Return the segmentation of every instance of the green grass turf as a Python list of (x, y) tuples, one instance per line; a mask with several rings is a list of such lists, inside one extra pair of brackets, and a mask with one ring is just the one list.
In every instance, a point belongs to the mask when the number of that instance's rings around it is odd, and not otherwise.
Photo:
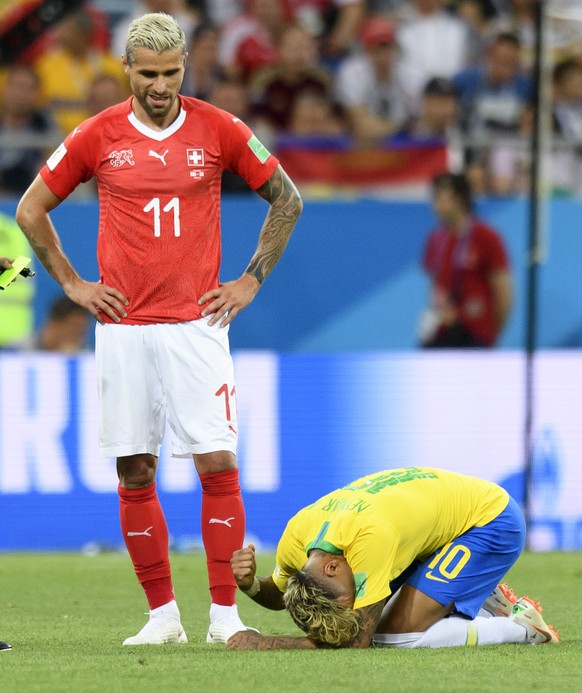
[[(124, 648), (121, 640), (139, 630), (145, 621), (146, 603), (125, 555), (0, 554), (0, 638), (13, 642), (13, 651), (0, 654), (0, 692), (5, 693), (73, 693), (155, 692), (260, 693), (414, 691), (425, 692), (550, 691), (557, 693), (582, 690), (582, 599), (582, 554), (524, 554), (507, 578), (514, 590), (542, 600), (547, 619), (559, 628), (563, 643), (558, 647), (521, 645), (434, 650), (390, 651), (380, 649), (301, 652), (227, 652), (223, 646), (206, 646), (208, 598), (204, 557), (199, 555), (173, 555), (174, 583), (190, 644), (175, 646)], [(241, 595), (238, 606), (245, 622), (267, 633), (298, 634), (286, 613), (265, 611)], [(260, 556), (259, 574), (270, 573), (273, 556)]]

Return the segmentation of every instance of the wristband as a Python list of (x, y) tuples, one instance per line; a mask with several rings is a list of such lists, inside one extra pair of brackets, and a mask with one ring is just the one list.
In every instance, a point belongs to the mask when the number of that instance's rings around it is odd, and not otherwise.
[(260, 584), (259, 580), (255, 575), (253, 582), (251, 586), (248, 590), (242, 590), (247, 596), (253, 598), (260, 590)]

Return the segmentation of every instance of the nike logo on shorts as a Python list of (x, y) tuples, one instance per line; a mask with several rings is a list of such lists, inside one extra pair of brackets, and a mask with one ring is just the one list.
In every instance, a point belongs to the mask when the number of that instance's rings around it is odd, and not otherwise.
[(445, 583), (449, 583), (449, 580), (442, 578), (436, 576), (432, 574), (432, 571), (427, 571), (429, 572), (425, 573), (425, 577), (431, 580), (437, 581)]

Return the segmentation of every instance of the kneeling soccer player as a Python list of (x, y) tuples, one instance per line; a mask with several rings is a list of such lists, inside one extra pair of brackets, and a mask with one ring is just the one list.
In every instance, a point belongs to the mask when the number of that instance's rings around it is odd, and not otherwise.
[(228, 649), (265, 649), (384, 646), (405, 648), (522, 643), (559, 643), (557, 632), (543, 620), (540, 605), (526, 597), (518, 599), (506, 585), (497, 585), (524, 549), (525, 523), (517, 503), (497, 484), (464, 475), (431, 468), (406, 468), (377, 472), (330, 493), (298, 512), (289, 522), (278, 544), (275, 569), (272, 576), (257, 578), (253, 545), (235, 552), (230, 563), (239, 588), (260, 605), (276, 610), (285, 608), (307, 637), (279, 637), (239, 631), (228, 640)]

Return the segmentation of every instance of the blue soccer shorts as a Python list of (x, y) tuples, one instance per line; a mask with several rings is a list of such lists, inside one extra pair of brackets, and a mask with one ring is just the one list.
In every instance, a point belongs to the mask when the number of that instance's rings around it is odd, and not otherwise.
[(526, 531), (523, 515), (517, 503), (511, 497), (508, 504), (503, 512), (485, 526), (471, 528), (454, 540), (434, 553), (425, 561), (417, 565), (411, 575), (407, 576), (404, 582), (414, 587), (435, 600), (444, 606), (453, 603), (457, 612), (471, 619), (475, 618), (486, 599), (515, 562), (524, 548)]

